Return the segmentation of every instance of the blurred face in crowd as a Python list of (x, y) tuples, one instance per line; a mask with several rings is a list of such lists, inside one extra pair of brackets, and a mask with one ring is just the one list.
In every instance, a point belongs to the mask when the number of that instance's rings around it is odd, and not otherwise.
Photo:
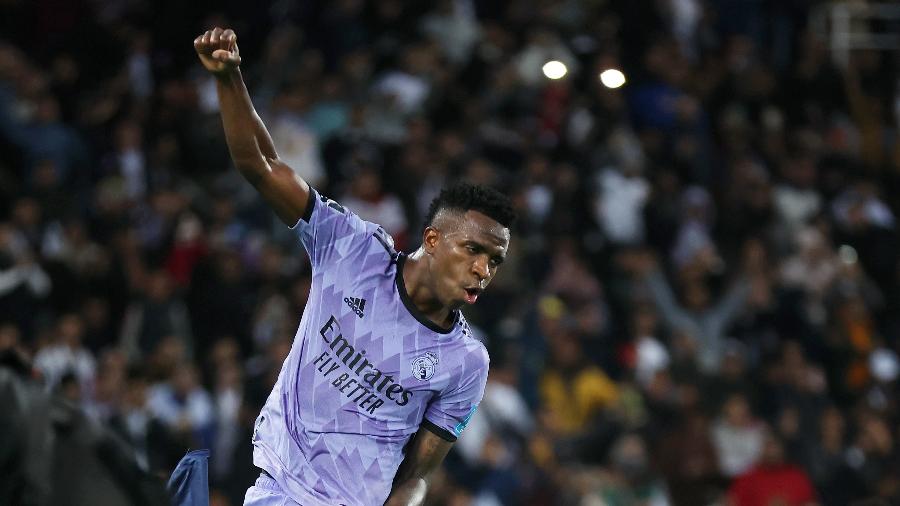
[(619, 439), (616, 443), (612, 451), (612, 463), (615, 469), (622, 473), (628, 478), (638, 478), (646, 472), (648, 464), (646, 446), (642, 438), (636, 435), (626, 435)]
[(139, 149), (141, 147), (143, 131), (137, 124), (127, 121), (120, 124), (115, 132), (115, 136), (117, 147), (122, 151), (135, 149)]
[(210, 360), (214, 368), (224, 364), (234, 363), (240, 360), (240, 350), (236, 339), (232, 337), (223, 337), (214, 344), (210, 354)]
[(581, 344), (577, 336), (569, 332), (563, 331), (552, 338), (552, 351), (554, 362), (557, 366), (565, 370), (574, 368), (582, 362), (583, 356)]
[(889, 455), (893, 449), (893, 438), (891, 430), (885, 420), (880, 417), (872, 415), (865, 417), (861, 424), (862, 427), (858, 436), (858, 446), (869, 455)]
[(216, 389), (222, 391), (222, 390), (235, 389), (239, 388), (241, 384), (241, 368), (237, 363), (229, 362), (222, 365), (216, 373)]
[(235, 208), (234, 203), (230, 197), (220, 197), (215, 200), (213, 204), (213, 216), (216, 221), (223, 224), (231, 222), (235, 213)]
[(656, 333), (657, 319), (655, 312), (650, 307), (642, 307), (637, 309), (633, 317), (633, 331), (635, 337), (641, 337), (652, 336)]
[(168, 275), (162, 271), (157, 271), (150, 276), (147, 282), (147, 295), (151, 300), (158, 301), (165, 301), (171, 296), (172, 290), (171, 281)]
[(486, 185), (495, 185), (497, 181), (497, 173), (493, 166), (486, 160), (482, 158), (477, 158), (467, 165), (465, 169), (465, 178), (475, 184)]
[(101, 402), (110, 402), (115, 400), (119, 400), (120, 396), (125, 392), (127, 372), (127, 359), (124, 354), (117, 350), (106, 350), (101, 357), (99, 366), (94, 395)]
[(799, 254), (808, 262), (814, 263), (827, 258), (829, 252), (827, 247), (825, 238), (821, 232), (813, 227), (809, 227), (800, 231), (796, 239), (799, 250)]
[(84, 326), (83, 322), (79, 316), (74, 314), (67, 314), (61, 318), (58, 327), (59, 339), (65, 344), (69, 346), (77, 346), (80, 344), (82, 335), (84, 330)]
[(51, 159), (46, 159), (38, 162), (33, 169), (33, 179), (36, 187), (46, 189), (51, 188), (55, 188), (59, 182), (59, 171), (55, 162)]
[(685, 303), (688, 308), (695, 311), (704, 309), (707, 307), (709, 300), (709, 292), (705, 285), (700, 281), (692, 281), (685, 288)]
[(279, 365), (274, 370), (276, 373), (279, 369), (281, 364), (287, 357), (290, 351), (292, 344), (292, 336), (287, 336), (282, 338), (277, 338), (272, 341), (266, 349), (267, 355), (271, 363)]
[(59, 110), (59, 105), (56, 99), (50, 96), (46, 96), (39, 100), (37, 104), (36, 117), (40, 122), (47, 123), (58, 121), (60, 115)]
[(26, 228), (35, 226), (41, 221), (41, 207), (33, 198), (23, 198), (16, 201), (13, 207), (12, 214), (13, 220), (19, 225)]
[(156, 347), (153, 354), (150, 358), (149, 362), (155, 373), (161, 376), (167, 376), (172, 370), (186, 359), (187, 354), (183, 340), (174, 335), (170, 335), (162, 338)]
[(770, 434), (766, 438), (760, 458), (760, 463), (765, 466), (775, 466), (783, 464), (785, 460), (784, 448), (782, 442), (776, 437)]
[(2, 351), (13, 347), (17, 345), (20, 339), (20, 333), (17, 327), (11, 324), (5, 324), (0, 327), (0, 351)]
[(838, 409), (832, 407), (827, 410), (821, 415), (820, 424), (820, 436), (824, 445), (830, 449), (834, 449), (841, 448), (844, 442), (845, 425), (844, 418)]
[(727, 400), (722, 409), (723, 418), (730, 425), (739, 427), (745, 426), (752, 421), (752, 415), (749, 405), (745, 397), (741, 395), (733, 395)]
[(82, 394), (80, 386), (77, 379), (74, 375), (69, 375), (64, 377), (59, 386), (59, 391), (66, 400), (73, 403), (78, 403), (81, 399)]
[(195, 368), (190, 363), (186, 363), (181, 366), (176, 368), (173, 374), (172, 383), (177, 394), (181, 396), (185, 396), (191, 392), (197, 385), (197, 374)]
[(283, 264), (283, 253), (280, 247), (274, 244), (270, 244), (265, 247), (261, 253), (259, 261), (259, 266), (260, 276), (264, 279), (272, 280), (277, 279), (281, 272)]
[(128, 384), (123, 400), (125, 406), (132, 409), (138, 409), (143, 408), (146, 403), (147, 382), (145, 378), (140, 376), (136, 376), (129, 379)]
[(351, 190), (354, 195), (361, 200), (376, 200), (380, 195), (382, 190), (381, 185), (381, 178), (377, 171), (368, 167), (364, 167), (358, 171), (351, 184)]
[(465, 304), (474, 304), (478, 297), (488, 286), (506, 257), (510, 239), (510, 230), (498, 222), (477, 211), (469, 210), (465, 212), (445, 209), (438, 212), (431, 225), (425, 229), (423, 240), (424, 251), (429, 255), (429, 271), (431, 275), (431, 289), (441, 303), (452, 309), (458, 308)]
[(805, 188), (814, 184), (817, 176), (815, 163), (811, 157), (805, 156), (799, 156), (790, 160), (784, 168), (784, 176), (789, 182), (798, 187)]
[(745, 365), (743, 356), (738, 351), (729, 351), (723, 358), (720, 371), (723, 378), (731, 380), (737, 380), (743, 377), (745, 370)]
[(222, 281), (229, 283), (236, 283), (241, 279), (243, 270), (241, 260), (237, 252), (232, 250), (226, 250), (221, 252), (217, 259), (216, 267), (217, 273)]
[(806, 364), (806, 360), (803, 349), (799, 342), (795, 341), (788, 341), (784, 343), (782, 354), (782, 359), (784, 367), (787, 371), (792, 372), (805, 369)]

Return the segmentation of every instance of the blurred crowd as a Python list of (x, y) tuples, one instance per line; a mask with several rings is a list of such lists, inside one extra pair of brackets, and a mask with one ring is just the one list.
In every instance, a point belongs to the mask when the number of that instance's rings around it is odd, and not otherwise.
[[(845, 68), (834, 65), (825, 40), (811, 28), (814, 0), (543, 0), (406, 2), (401, 0), (283, 1), (13, 0), (0, 2), (0, 348), (26, 354), (43, 384), (128, 440), (144, 468), (167, 476), (187, 448), (209, 448), (213, 505), (237, 505), (255, 476), (249, 441), (252, 424), (281, 367), (309, 293), (310, 269), (300, 244), (232, 168), (220, 123), (214, 82), (197, 63), (191, 41), (213, 25), (236, 29), (247, 85), (283, 159), (316, 188), (390, 232), (403, 250), (417, 247), (425, 208), (443, 184), (458, 178), (499, 187), (513, 198), (520, 215), (508, 261), (490, 288), (467, 313), (492, 355), (491, 375), (478, 413), (434, 481), (430, 505), (789, 505), (900, 504), (900, 292), (900, 239), (896, 222), (900, 192), (899, 93), (896, 52), (856, 51)], [(629, 82), (609, 90), (596, 77), (607, 68), (622, 69)], [(546, 79), (541, 66), (554, 59), (569, 70), (561, 80)]]

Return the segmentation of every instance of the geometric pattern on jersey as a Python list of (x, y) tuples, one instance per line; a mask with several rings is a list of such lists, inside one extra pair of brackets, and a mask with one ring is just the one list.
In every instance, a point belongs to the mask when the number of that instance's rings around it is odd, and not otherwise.
[(364, 221), (350, 211), (312, 190), (305, 215), (293, 228), (310, 256), (313, 277), (310, 295), (293, 343), (273, 389), (257, 419), (253, 434), (254, 464), (266, 470), (293, 500), (306, 506), (361, 505), (384, 504), (403, 456), (402, 449), (421, 426), (449, 440), (456, 440), (483, 396), (489, 361), (485, 347), (473, 337), (462, 314), (456, 310), (454, 323), (448, 330), (439, 327), (419, 313), (407, 295), (401, 274), (405, 256), (393, 250), (393, 241), (378, 225)]

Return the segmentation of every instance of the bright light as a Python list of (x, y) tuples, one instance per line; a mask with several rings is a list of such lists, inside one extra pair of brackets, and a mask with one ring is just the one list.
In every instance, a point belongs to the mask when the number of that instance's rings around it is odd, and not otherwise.
[(543, 72), (546, 77), (554, 80), (559, 79), (565, 76), (567, 72), (566, 66), (561, 62), (556, 60), (552, 60), (546, 63), (545, 63), (542, 69)]
[(608, 69), (600, 73), (599, 77), (603, 85), (609, 88), (618, 88), (625, 84), (626, 79), (623, 73), (616, 69)]
[(838, 253), (839, 257), (845, 264), (850, 265), (855, 264), (858, 259), (858, 255), (856, 251), (852, 246), (847, 245), (843, 245), (839, 247)]

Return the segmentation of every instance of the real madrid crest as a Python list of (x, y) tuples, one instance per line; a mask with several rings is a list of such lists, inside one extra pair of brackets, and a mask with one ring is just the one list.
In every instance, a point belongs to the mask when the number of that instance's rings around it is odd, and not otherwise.
[(436, 367), (439, 361), (436, 355), (432, 352), (426, 352), (426, 353), (414, 359), (411, 365), (412, 373), (416, 378), (422, 381), (426, 381), (432, 378), (435, 372)]

